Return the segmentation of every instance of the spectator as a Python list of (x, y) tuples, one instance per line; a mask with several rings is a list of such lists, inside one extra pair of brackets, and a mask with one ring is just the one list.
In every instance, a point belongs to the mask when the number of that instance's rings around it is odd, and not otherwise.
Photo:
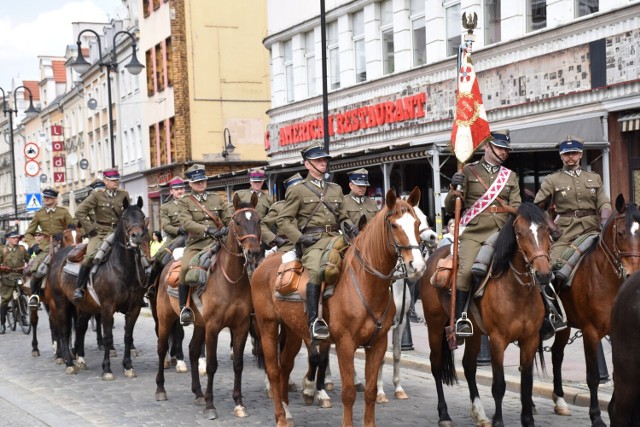
[(155, 255), (158, 250), (162, 245), (162, 236), (160, 231), (157, 230), (153, 232), (151, 245), (150, 246), (150, 253), (152, 257)]
[(443, 236), (438, 245), (438, 247), (440, 247), (454, 243), (453, 242), (454, 236), (453, 236), (455, 225), (455, 221), (453, 218), (448, 221), (447, 226), (447, 231)]

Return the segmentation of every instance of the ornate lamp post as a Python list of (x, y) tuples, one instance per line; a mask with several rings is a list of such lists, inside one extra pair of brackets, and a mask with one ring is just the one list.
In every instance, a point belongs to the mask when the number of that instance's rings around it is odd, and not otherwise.
[(97, 40), (100, 57), (98, 64), (101, 68), (106, 67), (107, 82), (108, 104), (109, 131), (111, 150), (112, 167), (116, 167), (115, 160), (115, 145), (113, 128), (111, 79), (110, 77), (111, 71), (117, 69), (116, 52), (116, 37), (121, 34), (128, 36), (132, 41), (132, 56), (130, 62), (125, 67), (130, 74), (137, 75), (142, 71), (144, 67), (137, 58), (136, 53), (136, 47), (137, 45), (135, 37), (130, 32), (122, 30), (114, 34), (113, 39), (113, 48), (104, 58), (102, 55), (102, 47), (100, 37), (98, 33), (91, 29), (85, 29), (78, 34), (77, 44), (78, 48), (78, 54), (76, 59), (72, 65), (73, 69), (80, 74), (84, 74), (90, 69), (91, 65), (83, 56), (81, 46), (81, 35), (87, 32), (94, 34)]

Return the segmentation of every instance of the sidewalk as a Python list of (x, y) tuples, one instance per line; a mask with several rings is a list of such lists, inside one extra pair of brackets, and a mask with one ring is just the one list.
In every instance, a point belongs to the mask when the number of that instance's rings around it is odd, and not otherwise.
[[(590, 397), (589, 390), (586, 381), (586, 365), (584, 355), (582, 337), (566, 347), (562, 369), (565, 398), (567, 403), (585, 407), (589, 407)], [(402, 351), (401, 365), (403, 368), (416, 369), (422, 371), (430, 372), (428, 333), (426, 325), (417, 323), (410, 323), (412, 342), (414, 350)], [(519, 348), (514, 344), (510, 344), (505, 353), (505, 379), (508, 391), (519, 392), (520, 388), (519, 355)], [(551, 354), (548, 350), (544, 354), (547, 376), (534, 367), (534, 396), (552, 399), (553, 385)], [(602, 343), (610, 380), (604, 384), (600, 384), (598, 391), (599, 402), (601, 410), (606, 411), (613, 392), (611, 352), (611, 346), (607, 340), (603, 338)], [(487, 366), (478, 366), (477, 375), (478, 384), (490, 386), (492, 382), (491, 364)], [(462, 365), (462, 357), (464, 350), (464, 345), (455, 350), (455, 360), (458, 379), (464, 382), (464, 375)], [(392, 348), (390, 346), (384, 359), (386, 364), (393, 364)], [(418, 301), (415, 306), (418, 316), (423, 317), (422, 303)], [(364, 358), (364, 349), (358, 349), (355, 357)], [(553, 344), (553, 339), (544, 342), (544, 347), (548, 349)], [(577, 329), (572, 329), (571, 337), (575, 335)], [(388, 339), (391, 346), (391, 332)]]

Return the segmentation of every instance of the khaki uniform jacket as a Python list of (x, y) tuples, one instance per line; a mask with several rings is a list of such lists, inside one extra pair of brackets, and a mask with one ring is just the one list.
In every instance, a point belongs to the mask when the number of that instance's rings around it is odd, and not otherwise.
[[(267, 213), (261, 220), (261, 235), (263, 243), (269, 245), (273, 240), (276, 236), (278, 232), (277, 221), (278, 216), (281, 210), (284, 205), (284, 201), (277, 201), (271, 205)], [(286, 238), (283, 234), (280, 237)]]
[(82, 228), (85, 236), (90, 234), (94, 230), (105, 236), (115, 229), (122, 215), (124, 199), (129, 199), (129, 195), (127, 191), (122, 189), (117, 189), (115, 194), (112, 198), (107, 190), (93, 191), (89, 195), (80, 205), (77, 209), (75, 217)]
[(192, 199), (191, 195), (185, 195), (179, 202), (180, 208), (179, 221), (188, 233), (187, 243), (187, 248), (201, 250), (211, 243), (213, 238), (205, 234), (207, 227), (218, 227), (210, 217), (201, 209), (201, 204), (214, 214), (219, 217), (224, 225), (228, 224), (230, 217), (227, 204), (217, 193), (205, 193), (207, 198), (202, 202), (197, 202)]
[(368, 223), (378, 211), (376, 203), (374, 200), (367, 196), (360, 197), (350, 193), (344, 197), (344, 203), (350, 219), (353, 224), (357, 225), (363, 215), (366, 217)]
[(165, 238), (166, 244), (162, 246), (168, 245), (171, 241), (177, 237), (179, 233), (179, 229), (181, 225), (179, 218), (181, 207), (179, 200), (173, 199), (160, 206), (160, 218), (162, 230), (165, 232)]
[[(509, 213), (491, 213), (489, 207), (474, 218), (467, 224), (459, 238), (459, 266), (457, 282), (457, 288), (464, 291), (469, 291), (471, 286), (471, 268), (483, 242), (494, 233), (500, 230), (509, 218)], [(486, 186), (490, 187), (497, 177), (498, 173), (488, 172), (483, 166), (484, 158), (479, 161), (464, 166), (463, 171), (465, 178), (463, 185), (463, 211), (471, 206), (487, 192), (485, 188), (471, 170), (471, 167)], [(506, 204), (517, 209), (521, 204), (520, 189), (516, 173), (512, 172), (498, 197), (502, 199)], [(455, 209), (455, 199), (450, 191), (445, 199), (445, 207), (448, 212), (453, 214)], [(502, 207), (496, 198), (490, 206)]]
[[(256, 206), (256, 210), (260, 216), (260, 218), (264, 218), (267, 214), (270, 207), (273, 203), (273, 197), (267, 193), (261, 191), (257, 193), (258, 195), (258, 202)], [(246, 189), (242, 190), (239, 190), (234, 193), (238, 195), (242, 203), (250, 203), (253, 192), (251, 189)], [(230, 213), (233, 214), (233, 206), (230, 206)], [(230, 199), (233, 200), (233, 197)]]
[(57, 206), (50, 211), (43, 207), (35, 213), (25, 234), (24, 241), (31, 246), (35, 243), (34, 235), (39, 225), (43, 233), (47, 235), (42, 240), (39, 247), (44, 251), (49, 247), (49, 239), (55, 235), (63, 232), (69, 224), (77, 225), (67, 208), (61, 206)]
[[(12, 269), (12, 271), (0, 271), (3, 286), (13, 288), (15, 285), (15, 280), (22, 277), (22, 271), (30, 259), (28, 252), (22, 245), (18, 245), (11, 247), (8, 243), (7, 245), (0, 247), (0, 266)], [(8, 296), (3, 294), (3, 306), (6, 301), (5, 300)], [(10, 291), (8, 293), (10, 296)]]
[[(544, 201), (550, 196), (558, 214), (555, 221), (562, 234), (560, 238), (554, 243), (551, 253), (552, 260), (560, 258), (562, 250), (577, 237), (589, 230), (593, 231), (599, 228), (599, 215), (604, 208), (611, 209), (611, 203), (605, 192), (601, 177), (597, 173), (581, 170), (579, 175), (575, 174), (571, 176), (564, 168), (547, 176), (542, 183), (533, 203), (539, 203)], [(576, 210), (594, 210), (596, 214), (577, 218), (573, 216), (566, 216), (562, 214), (572, 214)]]

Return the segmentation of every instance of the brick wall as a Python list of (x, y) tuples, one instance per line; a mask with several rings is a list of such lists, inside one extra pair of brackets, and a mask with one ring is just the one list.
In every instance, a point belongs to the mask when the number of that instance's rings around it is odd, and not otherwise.
[(172, 66), (175, 110), (175, 157), (174, 162), (183, 163), (192, 159), (191, 146), (191, 133), (190, 118), (188, 62), (186, 30), (186, 17), (185, 4), (187, 0), (171, 0), (170, 4), (175, 12), (171, 21), (172, 53), (173, 68)]

